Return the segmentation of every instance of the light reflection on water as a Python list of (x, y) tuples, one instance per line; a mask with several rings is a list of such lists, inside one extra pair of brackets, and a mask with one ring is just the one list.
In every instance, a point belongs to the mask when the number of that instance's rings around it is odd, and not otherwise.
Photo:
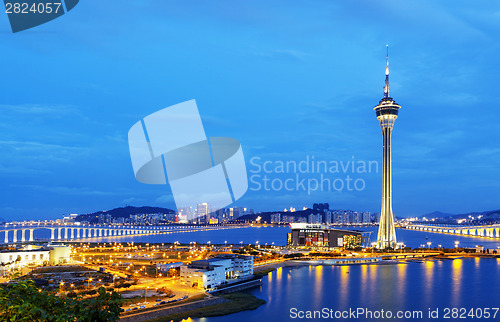
[[(308, 267), (300, 267), (282, 268), (281, 272), (276, 271), (270, 274), (270, 278), (265, 277), (263, 286), (249, 291), (253, 295), (265, 299), (267, 303), (255, 310), (242, 312), (227, 316), (199, 319), (195, 321), (214, 322), (237, 321), (241, 322), (258, 320), (275, 321), (294, 320), (289, 317), (289, 309), (294, 307), (300, 310), (319, 310), (324, 307), (339, 310), (362, 307), (372, 310), (420, 310), (427, 314), (429, 308), (461, 307), (470, 308), (498, 307), (498, 301), (494, 289), (500, 282), (500, 259), (481, 259), (466, 258), (451, 260), (436, 260), (389, 265), (367, 265)], [(290, 283), (280, 284), (280, 276), (286, 276)]]

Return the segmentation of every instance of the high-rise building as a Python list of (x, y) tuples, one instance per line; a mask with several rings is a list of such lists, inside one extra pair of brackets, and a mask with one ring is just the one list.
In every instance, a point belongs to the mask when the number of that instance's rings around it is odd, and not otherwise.
[(330, 210), (326, 210), (324, 214), (324, 223), (327, 224), (331, 224), (332, 222), (332, 212)]
[(315, 224), (320, 224), (322, 221), (322, 215), (320, 213), (314, 214), (310, 213), (308, 217), (308, 223)]
[(362, 223), (366, 224), (371, 223), (371, 213), (369, 212), (363, 212), (362, 217)]
[(384, 93), (384, 97), (380, 100), (378, 105), (374, 107), (377, 117), (380, 124), (383, 136), (383, 176), (382, 199), (382, 203), (379, 227), (377, 239), (377, 248), (382, 249), (389, 247), (396, 249), (397, 245), (394, 224), (394, 216), (392, 210), (392, 182), (391, 159), (391, 137), (394, 124), (398, 116), (398, 112), (401, 107), (391, 97), (389, 83), (389, 70), (388, 47), (387, 45), (386, 67)]
[(178, 209), (178, 215), (184, 220), (191, 221), (194, 219), (195, 219), (194, 213), (192, 207), (181, 207), (179, 208)]
[(270, 217), (271, 223), (280, 223), (281, 221), (281, 213), (272, 213)]
[(210, 219), (209, 213), (210, 215), (211, 211), (212, 213), (210, 204), (206, 203), (202, 203), (197, 205), (197, 221), (200, 223), (208, 223)]

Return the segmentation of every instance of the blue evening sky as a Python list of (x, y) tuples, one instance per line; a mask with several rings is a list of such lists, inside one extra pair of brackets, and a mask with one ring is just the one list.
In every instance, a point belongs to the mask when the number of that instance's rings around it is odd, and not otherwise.
[[(255, 174), (249, 159), (257, 156), (262, 161), (302, 161), (308, 156), (327, 161), (382, 161), (382, 136), (373, 108), (382, 97), (385, 66), (385, 45), (390, 44), (391, 94), (402, 107), (394, 129), (393, 146), (394, 213), (398, 216), (420, 215), (437, 210), (454, 213), (497, 209), (500, 190), (500, 126), (500, 4), (492, 1), (335, 1), (331, 0), (287, 1), (224, 1), (82, 0), (72, 11), (58, 19), (30, 30), (12, 34), (5, 14), (0, 15), (0, 190), (0, 216), (9, 220), (58, 218), (64, 213), (85, 213), (128, 205), (174, 207), (169, 186), (145, 185), (135, 181), (128, 150), (127, 132), (135, 122), (159, 109), (195, 98), (208, 136), (231, 136), (241, 141), (250, 176)], [(350, 174), (366, 183), (363, 191), (260, 191), (250, 190), (235, 204), (261, 211), (308, 206), (315, 202), (330, 202), (331, 208), (378, 211), (380, 207), (382, 174), (378, 172)], [(269, 179), (295, 178), (295, 174), (268, 174)], [(344, 178), (346, 174), (325, 174), (329, 179)], [(305, 178), (319, 178), (314, 173)]]

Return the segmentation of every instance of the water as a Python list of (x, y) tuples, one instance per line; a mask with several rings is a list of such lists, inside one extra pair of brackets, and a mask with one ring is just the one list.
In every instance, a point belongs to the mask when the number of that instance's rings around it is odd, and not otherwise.
[[(287, 235), (290, 231), (290, 227), (239, 227), (232, 228), (187, 232), (172, 232), (168, 234), (154, 235), (128, 236), (117, 236), (86, 239), (82, 239), (82, 241), (101, 242), (132, 242), (159, 243), (172, 243), (176, 241), (183, 243), (195, 242), (204, 244), (208, 242), (215, 244), (223, 244), (227, 241), (228, 245), (232, 244), (236, 245), (241, 244), (254, 244), (257, 242), (261, 245), (269, 244), (267, 245), (285, 246)], [(396, 229), (396, 233), (398, 242), (402, 242), (408, 246), (414, 248), (424, 245), (428, 247), (427, 243), (430, 242), (432, 247), (437, 247), (440, 245), (446, 248), (454, 248), (457, 240), (460, 247), (474, 247), (477, 245), (482, 245), (490, 249), (496, 249), (500, 248), (500, 239), (494, 239), (478, 237), (470, 237), (435, 233), (400, 229)], [(372, 232), (371, 237), (371, 241), (375, 241), (377, 233), (378, 227), (344, 227), (346, 228)], [(50, 231), (45, 229), (40, 230), (35, 230), (34, 235), (35, 239), (46, 239), (50, 238)], [(20, 232), (18, 232), (18, 240), (20, 240)], [(10, 232), (10, 238), (12, 241), (12, 232)], [(1, 239), (4, 234), (0, 234)]]
[[(200, 322), (251, 321), (285, 321), (292, 320), (290, 313), (291, 308), (304, 311), (309, 310), (320, 310), (324, 308), (342, 311), (351, 309), (364, 308), (372, 311), (384, 309), (393, 312), (409, 310), (422, 312), (422, 319), (409, 319), (405, 321), (428, 321), (429, 310), (439, 309), (439, 320), (444, 318), (445, 308), (466, 308), (468, 313), (470, 309), (499, 307), (498, 299), (500, 280), (500, 259), (489, 259), (470, 258), (451, 260), (436, 260), (417, 263), (386, 265), (318, 266), (280, 268), (264, 277), (264, 285), (248, 292), (268, 302), (254, 311), (245, 311), (226, 316), (209, 318), (195, 319)], [(363, 315), (359, 320), (372, 320)], [(500, 317), (500, 312), (496, 316), (497, 321)]]

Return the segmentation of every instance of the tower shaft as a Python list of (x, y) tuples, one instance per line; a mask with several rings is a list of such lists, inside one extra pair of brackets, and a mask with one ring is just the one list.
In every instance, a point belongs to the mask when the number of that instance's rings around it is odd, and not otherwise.
[(388, 247), (395, 248), (397, 244), (394, 223), (394, 216), (392, 210), (392, 166), (391, 145), (392, 129), (393, 131), (394, 122), (397, 116), (393, 115), (385, 115), (380, 118), (380, 123), (383, 136), (383, 174), (382, 197), (382, 204), (379, 228), (377, 239), (377, 248), (384, 249)]
[(379, 227), (377, 238), (377, 248), (384, 249), (389, 247), (394, 249), (397, 248), (397, 244), (394, 223), (394, 217), (392, 209), (392, 166), (391, 143), (392, 132), (396, 118), (397, 120), (399, 109), (402, 107), (396, 103), (390, 96), (389, 77), (389, 59), (387, 50), (387, 60), (385, 78), (384, 95), (377, 106), (374, 109), (381, 127), (383, 138), (383, 174), (382, 197), (382, 203)]

